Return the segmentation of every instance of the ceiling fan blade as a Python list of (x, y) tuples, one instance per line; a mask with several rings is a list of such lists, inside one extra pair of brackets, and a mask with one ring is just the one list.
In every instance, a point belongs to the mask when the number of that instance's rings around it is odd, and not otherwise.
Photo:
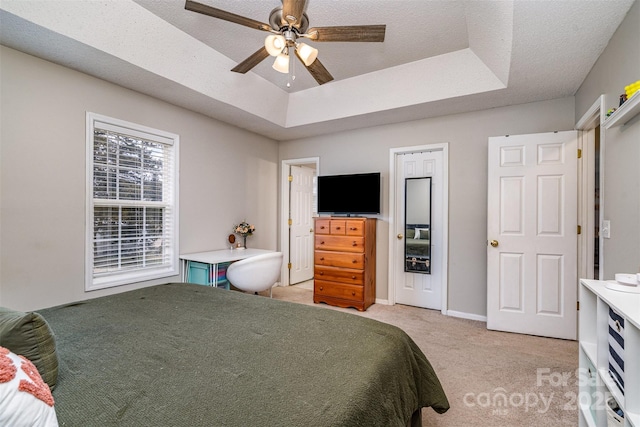
[[(314, 62), (308, 66), (304, 65), (319, 85), (335, 80), (332, 76), (320, 61), (317, 57)], [(296, 50), (295, 53), (299, 60), (304, 64), (304, 62)]]
[(235, 14), (203, 4), (190, 0), (186, 0), (185, 9), (220, 19), (252, 28), (265, 31), (272, 31), (272, 28), (267, 24), (245, 17)]
[(302, 15), (303, 15), (306, 3), (306, 0), (283, 0), (282, 17), (282, 25), (288, 25), (293, 26), (299, 28), (302, 22)]
[(269, 54), (264, 46), (250, 56), (231, 70), (232, 71), (244, 74), (250, 70), (269, 56)]
[(320, 42), (384, 42), (386, 25), (382, 24), (380, 25), (346, 26), (320, 27), (309, 29), (304, 37)]

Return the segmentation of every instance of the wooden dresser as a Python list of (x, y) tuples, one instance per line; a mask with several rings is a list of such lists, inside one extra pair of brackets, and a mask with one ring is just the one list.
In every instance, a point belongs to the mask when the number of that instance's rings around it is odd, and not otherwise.
[(321, 217), (315, 219), (315, 248), (314, 303), (322, 302), (339, 307), (355, 307), (362, 312), (375, 302), (376, 242), (376, 218), (330, 217)]

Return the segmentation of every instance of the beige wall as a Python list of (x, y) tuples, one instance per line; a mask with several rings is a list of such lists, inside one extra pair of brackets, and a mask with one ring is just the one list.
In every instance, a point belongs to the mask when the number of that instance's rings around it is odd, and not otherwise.
[(249, 239), (250, 246), (272, 249), (277, 248), (277, 142), (138, 93), (4, 47), (0, 47), (1, 84), (0, 177), (0, 305), (23, 310), (40, 308), (132, 289), (152, 284), (143, 283), (87, 293), (84, 289), (85, 223), (85, 115), (88, 111), (175, 133), (180, 136), (180, 252), (185, 253), (224, 247), (233, 224), (245, 219), (257, 225), (257, 234)]
[[(604, 219), (611, 220), (611, 239), (604, 239), (604, 269), (605, 279), (613, 279), (616, 273), (627, 273), (640, 272), (640, 115), (625, 126), (604, 130), (604, 153), (605, 157), (604, 176)], [(619, 94), (624, 93), (624, 86), (640, 79), (640, 2), (636, 1), (592, 69), (576, 94), (576, 121), (582, 116), (601, 94), (605, 95), (607, 109), (619, 106)]]
[(319, 156), (320, 160), (320, 174), (352, 173), (374, 171), (381, 171), (383, 183), (382, 213), (379, 217), (377, 233), (377, 298), (386, 299), (388, 295), (389, 181), (389, 148), (449, 142), (449, 310), (482, 316), (486, 315), (487, 144), (488, 137), (509, 134), (524, 134), (574, 129), (574, 98), (566, 98), (551, 101), (527, 104), (376, 127), (280, 143), (280, 160)]

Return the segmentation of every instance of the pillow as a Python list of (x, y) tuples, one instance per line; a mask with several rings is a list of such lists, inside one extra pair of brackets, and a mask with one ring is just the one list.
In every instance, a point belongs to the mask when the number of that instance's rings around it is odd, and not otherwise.
[(54, 336), (47, 322), (40, 314), (33, 312), (20, 312), (0, 307), (0, 346), (4, 347), (15, 353), (23, 356), (30, 360), (37, 368), (44, 381), (48, 384), (52, 391), (55, 387), (58, 375), (58, 359), (55, 346)]
[(42, 379), (33, 363), (24, 357), (11, 352), (4, 347), (0, 347), (0, 425), (4, 426), (21, 427), (57, 427), (58, 423), (54, 407), (54, 401), (49, 388)]
[(428, 228), (420, 228), (416, 229), (416, 239), (420, 239), (427, 240), (429, 239), (430, 231)]

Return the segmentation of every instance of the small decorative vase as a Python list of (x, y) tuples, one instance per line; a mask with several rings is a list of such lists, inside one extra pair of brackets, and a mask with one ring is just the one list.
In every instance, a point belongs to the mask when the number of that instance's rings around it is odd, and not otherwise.
[(245, 234), (243, 237), (243, 246), (246, 250), (247, 246), (246, 243), (247, 237)]

